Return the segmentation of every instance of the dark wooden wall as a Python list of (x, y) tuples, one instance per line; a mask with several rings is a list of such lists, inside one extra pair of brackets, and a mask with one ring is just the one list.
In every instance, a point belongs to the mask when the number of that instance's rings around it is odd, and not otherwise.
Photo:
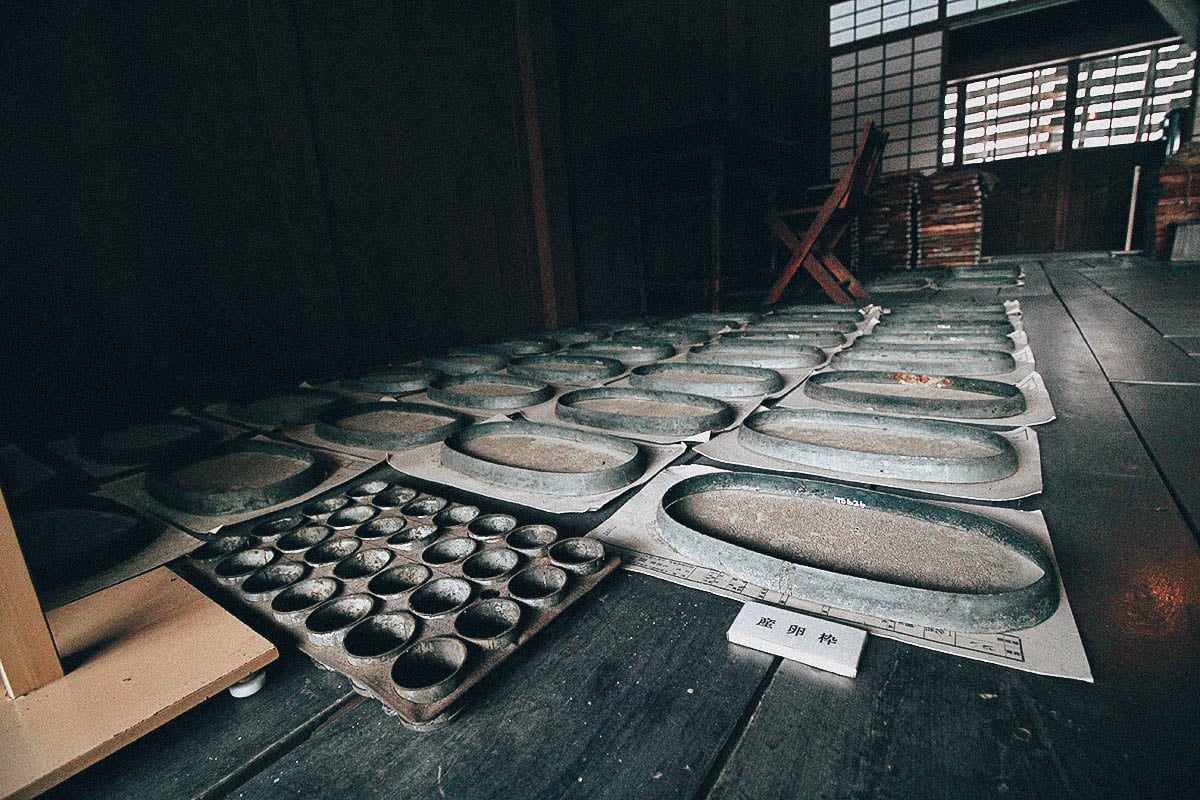
[[(337, 373), (350, 362), (401, 357), (543, 325), (535, 240), (525, 104), (534, 96), (552, 148), (557, 145), (556, 95), (522, 94), (514, 2), (309, 3), (302, 0), (250, 0), (243, 2), (183, 4), (10, 3), (0, 18), (0, 135), (5, 143), (0, 259), (4, 266), (3, 379), (0, 394), (0, 438), (31, 439), (138, 419), (182, 401), (214, 399), (238, 391)], [(569, 239), (556, 233), (560, 317), (574, 319)], [(538, 57), (545, 61), (545, 13), (532, 22)], [(545, 179), (560, 195), (561, 169)]]

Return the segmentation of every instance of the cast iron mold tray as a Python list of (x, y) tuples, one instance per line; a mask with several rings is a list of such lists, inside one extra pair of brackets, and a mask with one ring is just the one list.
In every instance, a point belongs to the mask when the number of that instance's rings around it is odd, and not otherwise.
[(560, 396), (556, 404), (556, 415), (561, 419), (593, 428), (668, 436), (687, 436), (725, 427), (736, 419), (736, 411), (724, 401), (698, 394), (617, 387), (597, 387), (572, 391)]
[(556, 354), (522, 358), (510, 363), (507, 368), (508, 374), (555, 383), (590, 383), (618, 376), (625, 371), (625, 367), (619, 360), (598, 356)]
[(932, 347), (923, 347), (915, 345), (887, 345), (869, 346), (861, 339), (854, 347), (835, 353), (830, 366), (835, 369), (864, 370), (878, 370), (889, 369), (916, 372), (948, 373), (963, 376), (995, 375), (1011, 372), (1017, 365), (1012, 354), (1004, 351), (972, 348)]
[(1026, 410), (1025, 396), (1016, 386), (1001, 382), (965, 377), (903, 372), (845, 370), (813, 374), (802, 386), (805, 396), (827, 403), (869, 411), (915, 415), (928, 415), (966, 419), (996, 419), (1014, 416)]
[(692, 393), (721, 398), (746, 398), (775, 393), (784, 387), (784, 382), (779, 373), (773, 370), (732, 365), (669, 362), (638, 367), (631, 371), (629, 382), (633, 387), (653, 390)]
[(362, 393), (399, 394), (417, 392), (427, 388), (437, 375), (431, 369), (411, 366), (397, 366), (358, 377), (341, 380), (339, 384), (345, 390)]
[(446, 375), (464, 375), (496, 371), (503, 368), (507, 361), (505, 357), (496, 353), (482, 350), (456, 350), (437, 357), (426, 357), (422, 362), (424, 366)]
[(509, 375), (479, 374), (446, 378), (430, 387), (427, 392), (429, 398), (437, 402), (460, 407), (488, 410), (511, 410), (535, 405), (551, 398), (554, 394), (554, 388), (542, 380)]
[(356, 404), (323, 416), (315, 424), (315, 432), (321, 439), (346, 445), (374, 449), (402, 449), (439, 441), (451, 433), (471, 423), (471, 417), (433, 404), (382, 401)]
[(292, 424), (307, 424), (316, 420), (320, 415), (349, 403), (349, 399), (335, 392), (310, 388), (297, 388), (276, 393), (266, 397), (240, 404), (230, 404), (224, 416), (255, 426), (279, 427)]
[(847, 340), (843, 333), (832, 330), (798, 330), (782, 328), (770, 330), (756, 330), (752, 328), (746, 330), (727, 333), (720, 336), (718, 341), (724, 344), (752, 347), (762, 345), (773, 347), (777, 345), (806, 345), (826, 349), (839, 348), (845, 345)]
[(79, 441), (78, 452), (85, 457), (104, 464), (123, 465), (138, 465), (162, 458), (180, 449), (196, 448), (215, 441), (217, 437), (213, 431), (198, 421), (185, 418), (170, 418), (147, 423), (140, 424)]
[(721, 342), (692, 348), (687, 355), (687, 361), (697, 363), (713, 363), (781, 370), (809, 369), (824, 363), (828, 357), (823, 349), (807, 345), (773, 346), (766, 342), (753, 342), (738, 345), (732, 342)]
[(674, 356), (676, 352), (675, 347), (665, 341), (651, 342), (647, 341), (639, 344), (624, 344), (612, 341), (594, 341), (574, 344), (569, 349), (573, 352), (616, 359), (627, 365), (638, 365), (650, 363)]

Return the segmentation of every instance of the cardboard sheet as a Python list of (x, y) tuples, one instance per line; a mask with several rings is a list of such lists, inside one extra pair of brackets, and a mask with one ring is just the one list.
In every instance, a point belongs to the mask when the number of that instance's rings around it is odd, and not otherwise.
[[(621, 554), (623, 568), (737, 600), (762, 602), (795, 609), (867, 629), (870, 633), (944, 653), (1005, 666), (1024, 671), (1091, 682), (1093, 678), (1064, 587), (1059, 579), (1059, 607), (1049, 619), (1031, 628), (1002, 633), (968, 633), (916, 625), (857, 614), (770, 591), (709, 567), (698, 565), (677, 553), (659, 536), (655, 517), (664, 492), (677, 482), (690, 476), (720, 471), (710, 467), (692, 465), (669, 468), (649, 483), (603, 524), (587, 534), (601, 540)], [(1042, 514), (1001, 508), (946, 504), (1001, 521), (1036, 539), (1045, 548), (1058, 570), (1052, 543)]]

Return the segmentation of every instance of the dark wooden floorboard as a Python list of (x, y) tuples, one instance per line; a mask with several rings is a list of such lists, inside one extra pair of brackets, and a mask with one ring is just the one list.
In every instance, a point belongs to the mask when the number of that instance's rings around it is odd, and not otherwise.
[(772, 657), (726, 644), (724, 635), (740, 604), (640, 575), (618, 572), (546, 629), (478, 690), (461, 715), (446, 726), (422, 734), (405, 729), (371, 700), (339, 718), (237, 792), (239, 798), (310, 796), (369, 798), (635, 798), (692, 797), (775, 662)]
[(48, 800), (161, 797), (177, 799), (219, 796), (244, 779), (245, 773), (270, 762), (289, 747), (292, 739), (300, 737), (341, 706), (356, 698), (344, 676), (317, 668), (307, 657), (295, 651), (285, 651), (277, 662), (268, 667), (268, 684), (255, 696), (238, 700), (223, 692), (43, 795)]
[(1176, 264), (1139, 259), (1118, 258), (1109, 262), (1089, 260), (1079, 271), (1145, 320), (1161, 333), (1168, 336), (1200, 336), (1200, 317), (1194, 304), (1185, 300), (1200, 297), (1200, 268), (1195, 264)]

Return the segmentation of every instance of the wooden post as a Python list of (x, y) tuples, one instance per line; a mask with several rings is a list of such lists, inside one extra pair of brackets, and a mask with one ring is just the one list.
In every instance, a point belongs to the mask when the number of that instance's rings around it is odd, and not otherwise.
[(62, 677), (63, 673), (57, 650), (28, 572), (3, 496), (0, 492), (0, 610), (0, 676), (8, 699), (19, 697)]

